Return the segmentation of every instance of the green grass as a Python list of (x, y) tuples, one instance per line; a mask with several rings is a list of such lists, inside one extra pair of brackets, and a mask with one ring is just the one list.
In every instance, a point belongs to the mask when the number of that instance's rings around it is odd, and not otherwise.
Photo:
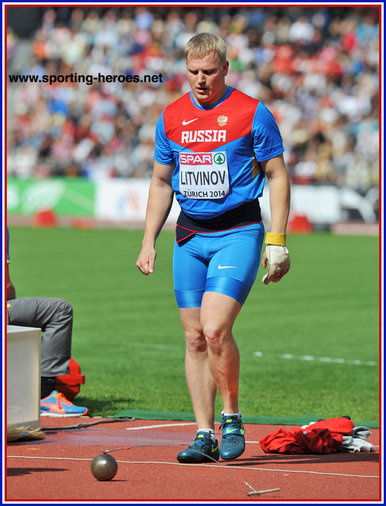
[[(378, 239), (373, 237), (334, 236), (323, 232), (307, 236), (291, 235), (288, 242), (292, 263), (290, 273), (278, 283), (265, 286), (261, 283), (262, 269), (233, 329), (241, 355), (240, 404), (243, 414), (252, 416), (297, 417), (310, 413), (323, 418), (347, 415), (358, 421), (379, 419), (379, 346)], [(49, 229), (11, 227), (11, 275), (19, 296), (47, 296), (62, 297), (70, 301), (74, 307), (73, 357), (79, 362), (86, 377), (75, 402), (89, 406), (91, 414), (107, 416), (129, 409), (169, 412), (192, 412), (184, 375), (184, 341), (172, 285), (172, 261), (173, 231), (162, 231), (157, 244), (158, 254), (155, 273), (147, 278), (141, 275), (135, 266), (143, 231), (115, 229), (84, 230), (67, 228)], [(322, 357), (343, 359), (344, 363), (321, 362)], [(316, 358), (312, 361), (301, 360), (306, 354)], [(293, 359), (281, 358), (283, 354), (291, 354)], [(360, 359), (359, 366), (349, 362)], [(222, 406), (218, 400), (218, 413)]]

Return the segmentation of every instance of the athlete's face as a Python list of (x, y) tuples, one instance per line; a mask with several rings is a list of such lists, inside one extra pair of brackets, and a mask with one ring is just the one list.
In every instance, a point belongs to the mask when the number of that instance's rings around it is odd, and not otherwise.
[(219, 57), (216, 52), (212, 52), (201, 58), (192, 58), (188, 56), (186, 60), (187, 76), (195, 100), (202, 106), (209, 106), (214, 104), (220, 100), (226, 92), (225, 77), (228, 74), (229, 62), (221, 63)]

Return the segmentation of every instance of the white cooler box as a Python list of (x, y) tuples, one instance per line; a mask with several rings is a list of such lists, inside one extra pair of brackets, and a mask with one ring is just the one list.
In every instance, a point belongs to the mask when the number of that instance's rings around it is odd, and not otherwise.
[(41, 330), (36, 328), (7, 325), (7, 426), (27, 426), (36, 428), (40, 426), (40, 374), (41, 352)]

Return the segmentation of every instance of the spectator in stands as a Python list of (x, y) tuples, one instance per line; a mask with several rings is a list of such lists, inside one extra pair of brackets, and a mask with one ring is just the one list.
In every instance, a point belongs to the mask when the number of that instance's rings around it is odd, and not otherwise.
[[(328, 183), (349, 186), (363, 192), (378, 184), (378, 142), (379, 30), (378, 9), (369, 7), (314, 7), (311, 12), (301, 7), (262, 8), (258, 7), (228, 8), (155, 8), (142, 6), (113, 8), (77, 7), (67, 9), (51, 8), (45, 9), (40, 28), (31, 42), (32, 56), (22, 73), (35, 75), (52, 74), (105, 75), (164, 74), (164, 83), (96, 83), (92, 85), (73, 83), (52, 84), (44, 83), (9, 84), (12, 115), (9, 124), (8, 175), (22, 177), (45, 177), (51, 175), (83, 176), (92, 179), (104, 177), (149, 177), (153, 169), (149, 148), (154, 134), (156, 119), (166, 105), (185, 92), (183, 48), (190, 37), (200, 31), (212, 31), (222, 36), (227, 43), (231, 64), (228, 80), (229, 84), (267, 103), (276, 117), (286, 143), (286, 163), (293, 182), (312, 184)], [(8, 34), (11, 42), (9, 56), (11, 66), (18, 47), (10, 26)], [(352, 163), (344, 168), (342, 161), (350, 146)], [(307, 178), (298, 177), (307, 168)]]

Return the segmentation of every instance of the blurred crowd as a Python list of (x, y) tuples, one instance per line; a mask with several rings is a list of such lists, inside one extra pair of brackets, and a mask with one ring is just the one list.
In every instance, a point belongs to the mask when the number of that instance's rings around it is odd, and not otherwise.
[(8, 75), (17, 69), (23, 75), (135, 75), (163, 74), (163, 83), (66, 83), (58, 84), (38, 83), (8, 84), (8, 174), (19, 178), (61, 176), (95, 179), (110, 177), (150, 177), (153, 164), (155, 124), (164, 107), (188, 90), (185, 75), (184, 46), (195, 33), (206, 31), (218, 33), (227, 42), (230, 67), (227, 83), (264, 102), (277, 119), (284, 140), (286, 161), (293, 184), (331, 184), (348, 186), (364, 193), (379, 183), (379, 15), (377, 7), (146, 7), (43, 8), (41, 25), (28, 45), (28, 60), (20, 70), (14, 66), (21, 42), (9, 25), (7, 35)]

